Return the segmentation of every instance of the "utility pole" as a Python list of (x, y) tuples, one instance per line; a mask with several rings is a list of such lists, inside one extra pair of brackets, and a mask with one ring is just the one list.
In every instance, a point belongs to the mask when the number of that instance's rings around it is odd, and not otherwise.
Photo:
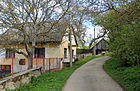
[(71, 28), (69, 28), (69, 40), (70, 44), (69, 42), (70, 50), (70, 67), (72, 67), (72, 45), (71, 36), (72, 32), (71, 34)]
[(95, 26), (94, 28), (94, 56), (96, 56), (96, 49), (95, 38)]

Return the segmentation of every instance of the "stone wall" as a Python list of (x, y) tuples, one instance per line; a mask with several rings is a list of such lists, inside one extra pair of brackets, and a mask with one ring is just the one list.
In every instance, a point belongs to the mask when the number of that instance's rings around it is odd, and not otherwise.
[(0, 91), (7, 91), (4, 89), (8, 89), (13, 90), (17, 88), (22, 84), (27, 84), (31, 81), (31, 77), (33, 76), (37, 77), (41, 75), (42, 69), (41, 67), (32, 69), (22, 72), (15, 74), (13, 75), (15, 76), (10, 76), (5, 78), (1, 80), (0, 81)]
[(92, 56), (92, 53), (87, 53), (83, 54), (78, 54), (77, 56), (78, 60), (82, 59), (89, 56)]

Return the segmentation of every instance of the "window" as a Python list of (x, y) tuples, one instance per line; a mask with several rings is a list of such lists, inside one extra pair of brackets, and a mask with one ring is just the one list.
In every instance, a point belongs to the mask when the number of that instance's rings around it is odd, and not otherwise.
[(13, 54), (13, 58), (15, 58), (15, 52), (11, 50), (7, 49), (6, 50), (6, 58), (12, 58), (12, 52)]
[(71, 36), (71, 41), (75, 40), (74, 39), (74, 36)]
[(11, 65), (1, 65), (1, 70), (4, 71), (8, 72), (9, 74), (11, 71)]
[(36, 55), (37, 53), (37, 57), (40, 58), (45, 57), (45, 48), (35, 48), (35, 57), (36, 59)]
[(67, 48), (64, 48), (64, 59), (67, 59)]
[(74, 57), (74, 50), (72, 50), (72, 57)]
[(25, 59), (20, 59), (19, 64), (20, 65), (25, 65)]

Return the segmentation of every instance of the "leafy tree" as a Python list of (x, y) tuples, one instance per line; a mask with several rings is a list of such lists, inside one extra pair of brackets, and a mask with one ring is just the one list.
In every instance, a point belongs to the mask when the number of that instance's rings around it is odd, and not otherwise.
[(128, 3), (124, 5), (120, 5), (117, 9), (109, 11), (103, 14), (102, 14), (97, 18), (96, 18), (95, 22), (106, 29), (109, 33), (108, 32), (108, 36), (110, 40), (110, 51), (114, 52), (119, 58), (123, 60), (122, 63), (126, 66), (136, 65), (140, 65), (140, 37), (139, 39), (140, 33), (140, 26), (139, 28), (140, 20), (140, 4), (139, 0), (135, 1), (133, 1)]

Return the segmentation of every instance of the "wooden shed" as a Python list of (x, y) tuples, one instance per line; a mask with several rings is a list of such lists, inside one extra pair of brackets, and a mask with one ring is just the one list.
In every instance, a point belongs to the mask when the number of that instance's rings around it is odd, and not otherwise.
[(110, 50), (108, 48), (109, 44), (104, 38), (102, 39), (97, 43), (96, 42), (95, 46), (92, 47), (93, 53), (94, 55), (94, 47), (96, 51), (96, 55), (100, 54), (105, 51), (106, 51)]

